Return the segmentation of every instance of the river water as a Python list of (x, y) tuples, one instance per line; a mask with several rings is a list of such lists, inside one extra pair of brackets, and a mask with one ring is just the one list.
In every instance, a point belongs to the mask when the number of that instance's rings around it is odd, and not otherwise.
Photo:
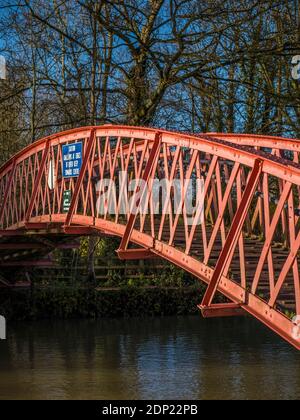
[(9, 324), (7, 341), (0, 341), (0, 399), (263, 399), (298, 399), (300, 395), (300, 354), (254, 320), (246, 318), (205, 320), (197, 316), (148, 319), (82, 321), (64, 321)]

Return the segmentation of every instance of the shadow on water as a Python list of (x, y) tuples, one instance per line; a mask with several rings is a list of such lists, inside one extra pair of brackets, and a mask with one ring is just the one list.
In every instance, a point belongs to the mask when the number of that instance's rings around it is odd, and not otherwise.
[(203, 320), (200, 316), (191, 317), (143, 319), (84, 321), (66, 321), (23, 323), (8, 326), (8, 339), (0, 342), (0, 399), (272, 399), (298, 399), (300, 394), (300, 354), (251, 318)]

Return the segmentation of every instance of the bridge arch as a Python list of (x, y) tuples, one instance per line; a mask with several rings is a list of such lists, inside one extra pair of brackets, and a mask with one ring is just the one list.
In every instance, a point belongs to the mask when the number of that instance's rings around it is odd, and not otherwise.
[[(0, 169), (0, 268), (10, 264), (24, 264), (30, 253), (23, 253), (21, 262), (15, 256), (14, 247), (30, 248), (31, 233), (61, 237), (78, 236), (99, 232), (121, 238), (119, 258), (163, 258), (184, 269), (208, 285), (206, 294), (200, 308), (205, 316), (238, 314), (244, 311), (254, 316), (298, 349), (300, 349), (300, 338), (295, 333), (295, 321), (300, 315), (299, 249), (300, 243), (300, 168), (299, 163), (300, 141), (273, 137), (211, 133), (195, 135), (148, 128), (106, 125), (101, 127), (86, 127), (59, 133), (36, 142), (14, 156)], [(96, 204), (97, 199), (96, 182), (105, 178), (115, 181), (120, 171), (128, 173), (130, 179), (143, 179), (150, 190), (132, 192), (133, 196), (144, 193), (149, 212), (134, 214), (128, 206), (126, 214), (121, 214), (119, 204), (121, 185), (112, 199), (116, 202), (116, 214), (99, 214)], [(172, 193), (164, 206), (168, 213), (153, 214), (152, 186), (154, 177), (179, 180), (183, 187), (180, 205), (181, 213), (175, 213)], [(184, 179), (202, 179), (204, 186), (204, 209), (196, 205), (195, 216), (198, 221), (200, 211), (205, 211), (201, 224), (187, 225), (186, 193), (184, 187)], [(83, 159), (80, 172), (76, 178), (65, 178), (62, 173), (63, 145), (82, 143)], [(216, 290), (226, 296), (232, 303), (220, 306), (212, 304)], [(71, 201), (66, 211), (63, 205), (65, 191), (70, 192)]]

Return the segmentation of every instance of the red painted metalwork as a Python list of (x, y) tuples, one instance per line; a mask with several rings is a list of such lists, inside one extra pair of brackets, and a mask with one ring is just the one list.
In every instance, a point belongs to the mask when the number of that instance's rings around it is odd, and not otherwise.
[(1, 204), (0, 213), (0, 221), (3, 217), (5, 208), (7, 201), (8, 196), (10, 191), (13, 180), (13, 178), (15, 174), (15, 170), (16, 164), (15, 160), (13, 160), (12, 163), (9, 176), (7, 180), (7, 185), (4, 192), (3, 197)]
[(43, 175), (45, 171), (45, 167), (46, 163), (49, 153), (50, 144), (48, 140), (46, 143), (45, 151), (44, 149), (42, 160), (39, 168), (38, 171), (36, 179), (34, 181), (32, 193), (28, 207), (25, 217), (25, 221), (26, 223), (30, 220), (34, 206), (39, 189), (41, 184), (41, 180)]
[(269, 153), (275, 154), (275, 151), (279, 151), (278, 156), (282, 156), (283, 152), (289, 151), (290, 152), (295, 152), (295, 158), (293, 155), (293, 160), (297, 163), (300, 161), (296, 158), (300, 156), (299, 153), (300, 141), (295, 139), (261, 135), (241, 134), (222, 133), (206, 133), (205, 135), (211, 138), (217, 138), (228, 142), (232, 142), (237, 145), (242, 146), (247, 146), (254, 147), (258, 150), (265, 149), (270, 149)]
[(211, 306), (215, 294), (227, 264), (230, 264), (236, 245), (241, 234), (242, 228), (249, 210), (261, 173), (263, 161), (259, 159), (257, 159), (249, 179), (240, 204), (234, 218), (220, 256), (216, 265), (213, 276), (205, 293), (201, 307), (204, 308)]
[(226, 303), (224, 304), (212, 304), (209, 306), (205, 306), (205, 307), (201, 305), (198, 306), (204, 318), (229, 317), (236, 317), (245, 316), (246, 312), (243, 310), (239, 304), (230, 303)]
[(93, 147), (96, 142), (95, 131), (95, 129), (92, 129), (91, 132), (89, 140), (88, 140), (85, 152), (84, 160), (82, 166), (78, 179), (76, 183), (75, 188), (70, 207), (66, 220), (65, 227), (69, 227), (70, 226), (73, 214), (74, 214), (75, 208), (78, 204), (79, 194), (82, 187), (84, 177), (88, 166), (91, 153)]
[[(145, 128), (107, 125), (102, 127), (88, 127), (57, 134), (32, 144), (15, 156), (0, 169), (0, 255), (8, 254), (0, 262), (0, 267), (27, 266), (46, 262), (23, 253), (36, 236), (91, 235), (113, 235), (122, 238), (118, 256), (125, 259), (158, 257), (167, 260), (192, 274), (209, 286), (201, 309), (206, 316), (236, 315), (245, 312), (254, 316), (298, 349), (300, 349), (300, 337), (295, 336), (294, 315), (300, 316), (299, 254), (300, 240), (300, 169), (299, 162), (300, 144), (298, 140), (261, 136), (222, 134), (195, 135)], [(116, 213), (111, 215), (107, 206), (101, 215), (96, 204), (97, 199), (96, 182), (103, 179), (116, 180), (120, 171), (127, 172), (129, 180), (142, 178), (149, 186), (148, 191), (138, 191), (144, 196), (148, 214), (139, 211), (134, 215), (128, 205), (125, 214), (121, 211), (120, 195), (127, 182), (125, 180), (116, 192), (109, 186), (107, 193), (116, 208)], [(78, 142), (83, 141), (85, 156), (78, 180), (62, 178), (62, 145)], [(183, 187), (179, 205), (183, 214), (175, 213), (172, 187), (168, 185), (168, 196), (161, 208), (170, 214), (154, 213), (153, 183), (155, 178), (180, 181)], [(204, 208), (196, 206), (194, 215), (197, 221), (204, 212), (200, 224), (189, 226), (184, 179), (204, 179)], [(211, 303), (216, 291), (220, 292), (233, 303), (218, 306)], [(63, 203), (64, 191), (71, 191), (72, 198), (70, 208), (65, 213)], [(11, 260), (14, 248), (20, 255), (19, 259)], [(50, 168), (54, 172), (53, 183), (49, 183)], [(22, 244), (15, 243), (20, 236)], [(136, 189), (129, 198), (135, 197)]]
[(143, 260), (150, 259), (154, 259), (158, 256), (152, 253), (151, 250), (144, 249), (140, 248), (142, 249), (129, 249), (123, 250), (119, 249), (117, 252), (120, 259), (123, 260), (137, 260), (141, 259)]
[(93, 235), (96, 233), (95, 230), (90, 227), (80, 226), (64, 226), (64, 232), (69, 235), (83, 236), (88, 235)]
[[(150, 176), (151, 178), (151, 173), (158, 157), (161, 145), (161, 134), (157, 133), (155, 136), (154, 144), (151, 151), (144, 173), (141, 179), (146, 184), (141, 192), (139, 185), (136, 189), (134, 196), (133, 203), (136, 203), (138, 209), (141, 203), (146, 191), (146, 186), (149, 182)], [(137, 215), (136, 211), (134, 214), (131, 209), (130, 217), (126, 225), (126, 229), (124, 234), (120, 245), (119, 254), (127, 250), (128, 245), (130, 241), (130, 237), (136, 220)], [(137, 200), (135, 197), (139, 191), (141, 197)]]

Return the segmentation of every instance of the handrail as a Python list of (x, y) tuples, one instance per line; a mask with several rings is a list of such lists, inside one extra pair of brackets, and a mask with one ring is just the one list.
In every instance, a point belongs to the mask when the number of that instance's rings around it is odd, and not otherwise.
[[(238, 144), (224, 140), (224, 138), (230, 138), (235, 141), (240, 138), (257, 140), (260, 136), (255, 136), (223, 134), (200, 134), (196, 135), (179, 132), (163, 130), (159, 130), (162, 136), (162, 143), (167, 142), (173, 144), (200, 150), (226, 158), (230, 157), (231, 160), (245, 164), (250, 167), (253, 167), (256, 157), (260, 157), (263, 161), (263, 172), (273, 175), (294, 183), (300, 186), (300, 166), (296, 163), (281, 157), (277, 157), (265, 152), (254, 150), (248, 146)], [(4, 176), (14, 162), (18, 164), (27, 158), (32, 154), (43, 150), (47, 142), (52, 146), (65, 143), (83, 138), (88, 138), (92, 130), (96, 130), (96, 137), (112, 136), (133, 137), (137, 139), (146, 139), (153, 140), (158, 130), (154, 128), (133, 127), (124, 125), (104, 125), (102, 126), (93, 126), (78, 128), (51, 135), (35, 142), (19, 152), (8, 161), (0, 170), (0, 177)], [(295, 149), (299, 144), (299, 153), (300, 151), (300, 142), (294, 139)], [(270, 141), (271, 137), (262, 136), (263, 141)], [(282, 139), (283, 145), (286, 140), (289, 144), (293, 140), (287, 139), (287, 140)], [(274, 140), (275, 144), (279, 140), (275, 136)], [(231, 136), (237, 136), (235, 139)]]

